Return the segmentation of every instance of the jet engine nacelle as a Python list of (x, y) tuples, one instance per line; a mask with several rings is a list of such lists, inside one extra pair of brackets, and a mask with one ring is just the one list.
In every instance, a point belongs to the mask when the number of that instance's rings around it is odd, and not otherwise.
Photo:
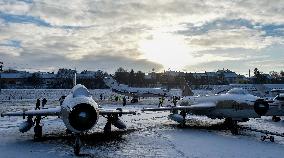
[(31, 121), (24, 121), (26, 122), (22, 122), (19, 126), (19, 131), (22, 133), (24, 133), (28, 131), (33, 127), (34, 123)]
[(261, 116), (265, 115), (268, 111), (269, 110), (269, 106), (268, 102), (262, 99), (259, 99), (255, 101), (254, 105), (254, 109), (256, 113), (260, 116)]
[(126, 125), (119, 119), (118, 119), (112, 123), (113, 125), (119, 129), (125, 129), (126, 127)]
[(98, 105), (97, 104), (93, 99), (91, 95), (85, 86), (79, 84), (74, 87), (71, 92), (65, 99), (62, 105), (62, 113), (61, 111), (62, 116), (61, 116), (64, 123), (68, 129), (69, 130), (75, 133), (80, 133), (84, 131), (90, 130), (97, 122), (99, 117)]
[(171, 114), (167, 117), (170, 119), (179, 123), (182, 123), (184, 120), (183, 116), (179, 114)]

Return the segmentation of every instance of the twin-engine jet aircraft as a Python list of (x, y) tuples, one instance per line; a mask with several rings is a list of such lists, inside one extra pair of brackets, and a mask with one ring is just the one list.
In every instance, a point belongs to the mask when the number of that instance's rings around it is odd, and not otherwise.
[(225, 94), (203, 97), (190, 97), (186, 98), (180, 102), (180, 106), (172, 107), (150, 108), (145, 108), (141, 111), (171, 111), (172, 114), (169, 115), (169, 118), (184, 125), (185, 123), (185, 118), (187, 114), (201, 115), (206, 116), (213, 119), (224, 119), (225, 117), (225, 122), (228, 126), (233, 134), (238, 134), (237, 122), (242, 122), (247, 121), (251, 118), (258, 118), (262, 116), (267, 115), (269, 110), (269, 103), (263, 99), (260, 98), (247, 93), (244, 89), (234, 88)]
[[(8, 116), (22, 116), (23, 118), (27, 117), (27, 121), (23, 122), (19, 127), (20, 132), (26, 132), (30, 130), (34, 125), (35, 138), (38, 138), (42, 136), (42, 128), (40, 122), (42, 116), (59, 116), (63, 121), (68, 131), (71, 131), (76, 137), (74, 148), (74, 152), (77, 156), (80, 152), (81, 144), (80, 138), (80, 134), (84, 132), (88, 131), (93, 128), (96, 124), (98, 120), (100, 115), (107, 117), (107, 122), (104, 128), (105, 132), (111, 132), (111, 124), (120, 129), (125, 129), (126, 125), (118, 118), (124, 114), (131, 114), (136, 115), (135, 111), (131, 111), (119, 109), (109, 109), (99, 108), (98, 104), (94, 101), (90, 93), (85, 86), (79, 84), (74, 86), (69, 95), (65, 99), (61, 105), (57, 107), (37, 110), (31, 110), (16, 112), (6, 112), (1, 114), (1, 117)], [(35, 117), (35, 121), (33, 121), (33, 117)]]

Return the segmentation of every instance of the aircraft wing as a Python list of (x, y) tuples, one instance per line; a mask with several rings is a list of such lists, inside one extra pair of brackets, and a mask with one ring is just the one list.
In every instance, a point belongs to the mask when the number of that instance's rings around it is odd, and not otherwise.
[(48, 108), (37, 110), (26, 110), (15, 112), (7, 112), (1, 113), (1, 117), (8, 116), (59, 116), (61, 111), (61, 107), (59, 106), (57, 107), (52, 108)]
[(106, 109), (102, 108), (100, 109), (99, 110), (99, 114), (102, 115), (118, 114), (122, 115), (125, 114), (129, 114), (136, 115), (136, 111), (126, 110), (122, 110), (121, 108), (113, 109)]
[(212, 102), (213, 103), (209, 102), (211, 103), (203, 103), (193, 104), (188, 106), (184, 106), (168, 107), (152, 108), (144, 108), (140, 111), (164, 111), (181, 110), (191, 111), (200, 110), (210, 110), (215, 108), (216, 106), (216, 104)]

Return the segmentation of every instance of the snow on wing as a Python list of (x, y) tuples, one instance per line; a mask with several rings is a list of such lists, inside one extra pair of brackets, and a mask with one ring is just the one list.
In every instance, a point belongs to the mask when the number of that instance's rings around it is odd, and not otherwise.
[(6, 112), (1, 114), (1, 117), (8, 116), (59, 116), (61, 111), (61, 107), (59, 105), (58, 107), (52, 108), (43, 109), (37, 110), (30, 110), (24, 111), (26, 110), (15, 112)]
[(212, 102), (213, 103), (209, 102), (211, 103), (203, 103), (195, 104), (188, 106), (184, 106), (168, 107), (152, 108), (143, 108), (142, 111), (164, 111), (179, 110), (188, 110), (186, 111), (195, 110), (211, 110), (211, 109), (216, 107), (216, 104)]

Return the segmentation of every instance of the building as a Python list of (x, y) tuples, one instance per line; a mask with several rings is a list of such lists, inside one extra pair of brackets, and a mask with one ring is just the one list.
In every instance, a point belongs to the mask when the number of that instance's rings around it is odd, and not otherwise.
[(46, 88), (52, 85), (56, 82), (57, 77), (55, 73), (54, 75), (54, 72), (50, 73), (51, 72), (39, 72), (39, 76), (42, 80), (43, 83), (41, 84), (45, 85), (45, 89)]
[(222, 69), (224, 70), (219, 70), (216, 72), (218, 76), (224, 80), (225, 81), (226, 81), (231, 84), (232, 83), (236, 83), (238, 78), (238, 76), (235, 72), (231, 72), (233, 71), (226, 69), (228, 70), (226, 70)]
[(89, 71), (85, 70), (83, 71), (79, 74), (77, 74), (77, 78), (88, 78), (88, 79), (92, 78), (96, 78), (96, 77), (100, 71)]
[(17, 88), (19, 86), (23, 86), (23, 85), (28, 77), (32, 76), (31, 75), (29, 72), (23, 71), (8, 71), (1, 73), (1, 79), (2, 85), (5, 89), (6, 87), (9, 88)]

